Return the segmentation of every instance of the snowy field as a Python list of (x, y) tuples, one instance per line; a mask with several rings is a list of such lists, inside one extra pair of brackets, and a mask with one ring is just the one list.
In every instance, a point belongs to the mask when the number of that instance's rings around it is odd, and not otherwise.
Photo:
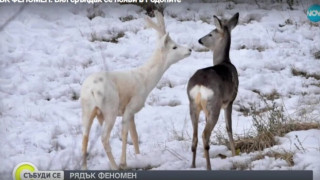
[[(85, 78), (93, 72), (129, 69), (143, 64), (151, 55), (155, 47), (156, 32), (145, 27), (144, 19), (145, 11), (139, 7), (133, 5), (101, 4), (96, 7), (85, 5), (34, 5), (28, 4), (0, 33), (0, 173), (9, 177), (14, 167), (21, 162), (32, 162), (40, 170), (73, 170), (81, 168), (81, 145), (82, 139), (80, 103), (78, 99), (81, 85)], [(148, 97), (144, 108), (135, 115), (141, 154), (135, 155), (133, 146), (130, 139), (127, 151), (127, 161), (130, 168), (146, 168), (154, 170), (190, 170), (192, 153), (191, 149), (192, 129), (189, 113), (186, 87), (188, 80), (197, 69), (213, 65), (213, 55), (198, 43), (198, 39), (214, 29), (212, 15), (229, 18), (236, 12), (240, 13), (239, 25), (232, 31), (231, 59), (239, 71), (239, 92), (233, 107), (233, 127), (235, 139), (243, 137), (254, 131), (252, 117), (244, 112), (253, 105), (262, 110), (265, 106), (258, 94), (275, 95), (275, 103), (284, 107), (286, 116), (303, 121), (320, 122), (320, 61), (314, 54), (320, 51), (320, 23), (310, 23), (305, 12), (313, 1), (302, 1), (290, 11), (287, 3), (238, 3), (226, 2), (204, 4), (200, 3), (167, 4), (164, 11), (167, 30), (177, 43), (190, 47), (193, 51), (189, 57), (171, 66)], [(278, 137), (278, 144), (261, 152), (243, 153), (231, 158), (231, 151), (224, 145), (218, 144), (217, 136), (226, 136), (224, 117), (222, 112), (211, 137), (210, 157), (213, 170), (223, 170), (238, 169), (237, 165), (245, 164), (247, 170), (314, 170), (314, 180), (320, 180), (320, 129), (290, 132), (283, 137)], [(94, 121), (89, 140), (88, 170), (107, 170), (111, 168), (100, 139), (101, 129), (97, 121)], [(111, 137), (112, 151), (119, 165), (121, 150), (121, 118), (117, 119)], [(201, 113), (199, 128), (199, 141), (196, 166), (199, 171), (206, 168), (201, 136), (206, 121)], [(19, 11), (20, 5), (0, 5), (0, 26)], [(253, 157), (270, 152), (293, 152), (293, 164), (289, 164), (283, 159), (266, 156), (258, 159)], [(222, 159), (221, 154), (228, 158)]]

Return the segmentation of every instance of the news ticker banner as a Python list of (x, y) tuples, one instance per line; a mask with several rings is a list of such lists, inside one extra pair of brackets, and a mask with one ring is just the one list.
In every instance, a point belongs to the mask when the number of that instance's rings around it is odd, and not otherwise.
[(33, 164), (29, 163), (22, 163), (17, 165), (12, 174), (14, 180), (83, 180), (197, 180), (195, 179), (204, 180), (313, 180), (313, 171), (292, 171), (294, 170), (286, 171), (201, 171), (197, 170), (181, 171), (98, 171), (94, 170), (84, 171), (77, 170), (55, 171), (39, 171)]

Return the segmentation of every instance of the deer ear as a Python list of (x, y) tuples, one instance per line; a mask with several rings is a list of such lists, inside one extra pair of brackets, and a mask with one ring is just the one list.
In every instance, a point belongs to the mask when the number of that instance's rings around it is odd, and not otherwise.
[(220, 19), (216, 16), (214, 14), (213, 18), (214, 16), (214, 23), (218, 31), (222, 30), (222, 25)]
[(169, 38), (169, 33), (166, 33), (161, 39), (161, 46), (164, 47), (168, 44), (170, 37)]
[(239, 15), (239, 13), (236, 13), (228, 22), (227, 25), (230, 32), (238, 23)]

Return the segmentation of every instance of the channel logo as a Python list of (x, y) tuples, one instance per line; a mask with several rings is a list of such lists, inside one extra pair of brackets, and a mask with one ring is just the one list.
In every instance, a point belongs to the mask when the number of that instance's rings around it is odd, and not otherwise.
[(44, 179), (49, 180), (47, 179), (54, 180), (63, 180), (64, 178), (64, 172), (62, 171), (38, 171), (37, 167), (33, 164), (28, 162), (24, 162), (19, 164), (14, 168), (12, 175), (13, 176), (13, 180), (40, 180)]
[(13, 173), (13, 179), (16, 180), (21, 180), (21, 176), (23, 173), (27, 173), (27, 172), (31, 173), (37, 171), (37, 170), (36, 166), (31, 163), (27, 162), (24, 162), (19, 164), (14, 168)]
[(307, 12), (307, 16), (309, 20), (313, 22), (316, 22), (320, 21), (320, 5), (316, 4), (315, 4), (311, 6), (310, 6)]

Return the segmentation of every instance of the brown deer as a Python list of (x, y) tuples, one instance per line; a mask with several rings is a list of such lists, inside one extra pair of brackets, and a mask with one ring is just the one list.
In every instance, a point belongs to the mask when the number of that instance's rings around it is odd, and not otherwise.
[(235, 66), (231, 63), (229, 55), (231, 40), (231, 30), (238, 24), (239, 13), (236, 13), (232, 18), (227, 21), (221, 21), (218, 17), (214, 16), (214, 23), (216, 28), (208, 34), (200, 39), (199, 38), (199, 43), (213, 51), (214, 57), (213, 62), (214, 66), (198, 70), (190, 79), (188, 83), (187, 92), (190, 104), (190, 112), (193, 128), (193, 133), (192, 150), (193, 154), (192, 167), (195, 168), (196, 151), (198, 140), (198, 121), (200, 112), (204, 111), (206, 119), (206, 124), (202, 136), (204, 149), (204, 153), (207, 163), (207, 170), (211, 170), (211, 166), (210, 162), (209, 153), (210, 148), (209, 143), (211, 133), (218, 120), (221, 109), (224, 109), (225, 114), (226, 128), (228, 133), (232, 155), (235, 156), (235, 147), (232, 132), (232, 105), (237, 95), (239, 82), (238, 79), (238, 74)]

